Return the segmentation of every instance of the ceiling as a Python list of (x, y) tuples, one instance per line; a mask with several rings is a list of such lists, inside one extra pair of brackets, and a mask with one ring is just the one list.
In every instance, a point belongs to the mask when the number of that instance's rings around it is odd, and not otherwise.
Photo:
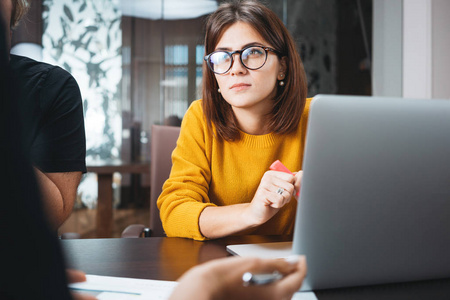
[(210, 13), (216, 10), (218, 6), (216, 0), (121, 0), (121, 5), (122, 15), (148, 19), (161, 19), (161, 18), (169, 20), (184, 19), (190, 19), (199, 17)]

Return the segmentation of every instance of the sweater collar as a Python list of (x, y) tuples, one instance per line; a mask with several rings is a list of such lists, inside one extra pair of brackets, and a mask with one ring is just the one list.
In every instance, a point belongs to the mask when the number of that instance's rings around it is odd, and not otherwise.
[(271, 147), (275, 144), (276, 138), (276, 134), (272, 133), (261, 135), (251, 135), (240, 131), (240, 137), (241, 137), (238, 143), (240, 143), (249, 148), (256, 149), (270, 148)]

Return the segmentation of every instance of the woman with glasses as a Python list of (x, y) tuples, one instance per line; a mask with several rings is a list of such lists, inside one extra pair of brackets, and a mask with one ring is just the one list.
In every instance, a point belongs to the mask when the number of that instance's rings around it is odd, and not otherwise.
[(205, 47), (206, 53), (203, 74), (203, 99), (194, 101), (186, 113), (182, 123), (180, 136), (172, 156), (173, 165), (170, 177), (166, 182), (158, 201), (162, 223), (167, 235), (202, 240), (240, 234), (279, 235), (292, 234), (293, 230), (297, 203), (295, 196), (300, 188), (301, 172), (287, 173), (269, 170), (269, 166), (278, 159), (292, 171), (301, 171), (309, 104), (305, 72), (293, 39), (279, 18), (268, 8), (256, 1), (241, 0), (222, 4), (209, 18), (206, 26)]

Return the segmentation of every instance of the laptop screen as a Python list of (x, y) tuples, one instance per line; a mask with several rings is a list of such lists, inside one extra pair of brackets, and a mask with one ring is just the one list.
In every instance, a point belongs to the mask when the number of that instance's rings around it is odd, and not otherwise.
[(450, 276), (450, 193), (450, 101), (346, 96), (319, 95), (315, 97), (311, 105), (303, 167), (303, 176), (294, 234), (293, 253), (306, 255), (308, 263), (308, 275), (305, 283), (313, 289), (317, 289), (441, 278)]

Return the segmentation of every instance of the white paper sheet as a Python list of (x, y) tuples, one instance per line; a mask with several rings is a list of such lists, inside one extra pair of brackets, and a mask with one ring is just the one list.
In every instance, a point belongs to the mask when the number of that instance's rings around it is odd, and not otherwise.
[(112, 300), (121, 299), (126, 300), (130, 299), (135, 300), (139, 299), (164, 300), (168, 299), (178, 282), (172, 281), (150, 280), (119, 277), (102, 276), (94, 275), (86, 275), (87, 281), (79, 283), (69, 284), (69, 289), (76, 291), (88, 293), (102, 300)]
[(296, 292), (291, 299), (292, 300), (318, 300), (314, 292)]
[[(85, 282), (69, 284), (71, 290), (83, 293), (88, 293), (96, 297), (100, 300), (138, 300), (142, 299), (155, 300), (167, 300), (178, 282), (174, 281), (151, 280), (117, 277), (90, 275), (86, 275), (87, 281)], [(293, 296), (292, 300), (318, 300), (313, 292), (298, 292)]]

